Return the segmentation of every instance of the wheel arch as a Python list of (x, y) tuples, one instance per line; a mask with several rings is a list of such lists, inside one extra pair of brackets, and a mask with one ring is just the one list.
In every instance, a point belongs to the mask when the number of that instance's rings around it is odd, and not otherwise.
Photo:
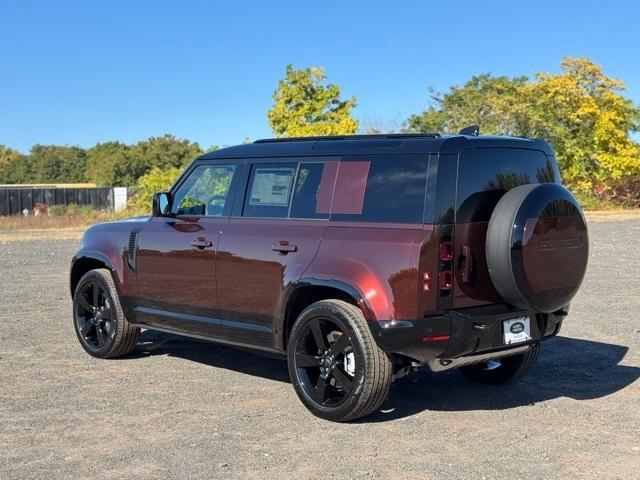
[(109, 270), (116, 286), (116, 289), (119, 290), (119, 284), (116, 280), (118, 275), (114, 275), (114, 268), (110, 260), (105, 256), (99, 253), (93, 252), (82, 252), (75, 255), (72, 260), (71, 264), (69, 280), (70, 284), (70, 293), (73, 298), (76, 288), (81, 278), (89, 271), (102, 268)]
[(374, 319), (372, 311), (367, 303), (365, 298), (356, 288), (342, 281), (310, 278), (300, 280), (289, 285), (284, 293), (277, 317), (278, 323), (274, 329), (276, 348), (286, 352), (289, 333), (295, 321), (301, 312), (311, 304), (321, 300), (334, 299), (343, 300), (360, 308), (368, 322)]

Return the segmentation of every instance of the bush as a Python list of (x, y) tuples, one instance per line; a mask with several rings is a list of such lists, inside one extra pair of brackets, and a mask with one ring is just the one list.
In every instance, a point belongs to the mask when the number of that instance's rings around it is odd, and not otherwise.
[(640, 207), (640, 174), (635, 176), (627, 177), (612, 181), (607, 185), (603, 185), (595, 188), (595, 197), (602, 202), (607, 202), (622, 207)]
[(168, 190), (182, 172), (182, 168), (175, 167), (171, 167), (163, 170), (155, 168), (140, 178), (136, 187), (130, 190), (131, 196), (126, 209), (131, 213), (136, 214), (147, 214), (151, 212), (152, 204), (152, 198), (154, 193)]
[(78, 205), (73, 203), (66, 205), (55, 205), (50, 208), (50, 212), (51, 216), (91, 216), (96, 211), (89, 205)]

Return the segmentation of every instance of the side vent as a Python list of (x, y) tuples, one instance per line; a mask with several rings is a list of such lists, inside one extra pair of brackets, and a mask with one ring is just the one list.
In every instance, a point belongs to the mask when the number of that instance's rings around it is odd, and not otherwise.
[(138, 244), (137, 246), (138, 240), (138, 230), (132, 230), (130, 234), (127, 256), (128, 256), (128, 264), (131, 270), (136, 271), (137, 252)]

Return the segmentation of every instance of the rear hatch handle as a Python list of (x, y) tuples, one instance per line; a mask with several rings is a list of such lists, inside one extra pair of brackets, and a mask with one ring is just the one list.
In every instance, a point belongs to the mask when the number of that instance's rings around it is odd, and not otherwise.
[(470, 246), (464, 245), (462, 248), (462, 254), (460, 258), (461, 263), (464, 262), (464, 267), (462, 270), (461, 275), (463, 283), (470, 283), (471, 279), (471, 275), (473, 270), (473, 257)]

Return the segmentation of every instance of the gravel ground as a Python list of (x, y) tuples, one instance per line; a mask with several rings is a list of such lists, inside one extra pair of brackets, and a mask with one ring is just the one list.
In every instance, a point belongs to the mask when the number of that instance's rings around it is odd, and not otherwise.
[(591, 223), (592, 252), (588, 274), (560, 336), (544, 344), (539, 364), (526, 378), (513, 386), (476, 386), (455, 371), (437, 374), (422, 370), (395, 383), (382, 412), (352, 424), (332, 424), (311, 416), (296, 398), (284, 362), (233, 349), (146, 331), (133, 354), (122, 360), (96, 361), (81, 350), (73, 331), (66, 271), (78, 241), (61, 240), (0, 243), (0, 479), (52, 478), (294, 478), (528, 478), (637, 478), (640, 470), (640, 259), (635, 249), (640, 239), (640, 220)]

